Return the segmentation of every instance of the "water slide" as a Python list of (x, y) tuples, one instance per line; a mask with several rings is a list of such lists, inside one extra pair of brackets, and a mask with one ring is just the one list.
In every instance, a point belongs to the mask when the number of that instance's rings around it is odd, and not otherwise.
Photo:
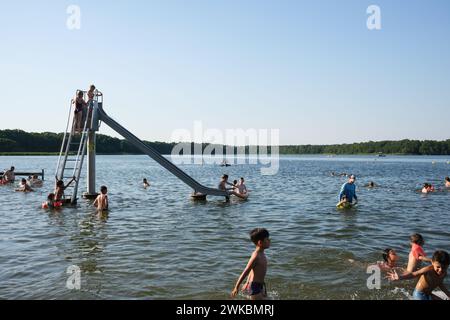
[(98, 106), (98, 112), (99, 120), (103, 121), (107, 125), (118, 133), (134, 146), (140, 150), (166, 169), (194, 190), (205, 195), (220, 196), (228, 196), (228, 192), (217, 189), (206, 187), (199, 183), (154, 149), (146, 145), (138, 138), (114, 120), (108, 116), (103, 109), (101, 103)]

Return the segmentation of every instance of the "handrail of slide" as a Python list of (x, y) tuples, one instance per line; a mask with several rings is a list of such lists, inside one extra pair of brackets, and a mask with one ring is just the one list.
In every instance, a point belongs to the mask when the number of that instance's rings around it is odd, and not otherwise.
[[(62, 155), (67, 137), (68, 132), (71, 118), (72, 116), (73, 111), (73, 107), (74, 103), (73, 98), (70, 103), (69, 114), (64, 135), (61, 147), (58, 159), (57, 164), (55, 176), (56, 179), (58, 179), (59, 170), (61, 162)], [(72, 118), (72, 126), (73, 124), (74, 119)], [(70, 129), (73, 130), (73, 128)]]
[(197, 192), (199, 192), (205, 195), (220, 196), (227, 196), (229, 195), (227, 191), (211, 188), (204, 186), (199, 183), (170, 161), (163, 157), (159, 152), (143, 143), (142, 141), (106, 114), (101, 105), (99, 105), (98, 108), (99, 120), (103, 121), (106, 124), (122, 136), (130, 143), (150, 157), (178, 178)]

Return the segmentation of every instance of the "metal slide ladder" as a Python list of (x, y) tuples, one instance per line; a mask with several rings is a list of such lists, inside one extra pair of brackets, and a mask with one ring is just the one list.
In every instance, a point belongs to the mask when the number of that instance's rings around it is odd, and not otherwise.
[[(55, 177), (57, 181), (61, 180), (66, 184), (68, 180), (75, 178), (74, 184), (71, 184), (65, 191), (66, 202), (73, 204), (77, 203), (77, 196), (78, 186), (82, 169), (87, 147), (88, 134), (90, 129), (89, 122), (90, 115), (92, 112), (92, 105), (88, 106), (88, 111), (81, 134), (76, 135), (75, 128), (75, 118), (74, 114), (76, 102), (72, 99), (69, 114), (67, 124), (62, 143), (57, 164)], [(81, 90), (76, 91), (76, 98), (78, 94)], [(82, 91), (85, 97), (87, 92)]]

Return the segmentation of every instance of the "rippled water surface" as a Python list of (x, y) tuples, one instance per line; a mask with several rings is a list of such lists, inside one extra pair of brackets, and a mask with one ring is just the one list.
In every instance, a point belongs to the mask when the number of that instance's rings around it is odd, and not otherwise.
[[(443, 179), (450, 174), (449, 158), (441, 157), (389, 157), (385, 158), (361, 157), (281, 157), (279, 174), (272, 176), (261, 176), (261, 165), (236, 165), (226, 169), (216, 165), (182, 166), (194, 178), (208, 186), (216, 186), (221, 175), (226, 172), (234, 179), (244, 176), (251, 191), (250, 199), (245, 202), (234, 200), (227, 204), (220, 198), (209, 197), (207, 202), (193, 203), (189, 197), (191, 190), (146, 156), (98, 156), (97, 185), (108, 185), (111, 210), (108, 217), (98, 217), (92, 207), (92, 202), (81, 199), (76, 207), (54, 212), (40, 210), (40, 204), (53, 187), (52, 177), (57, 157), (0, 157), (0, 169), (15, 165), (18, 171), (44, 169), (47, 176), (43, 187), (30, 194), (15, 193), (13, 187), (0, 186), (0, 298), (21, 299), (227, 299), (253, 248), (247, 233), (255, 227), (266, 227), (271, 233), (272, 247), (267, 250), (269, 268), (266, 280), (270, 297), (277, 299), (406, 299), (406, 292), (412, 293), (414, 282), (391, 284), (383, 280), (381, 290), (368, 290), (366, 266), (381, 259), (380, 252), (387, 247), (396, 248), (405, 264), (409, 248), (408, 237), (413, 232), (421, 232), (426, 240), (425, 250), (430, 256), (436, 248), (450, 251), (450, 193), (446, 189), (426, 196), (417, 192), (423, 182), (431, 182), (443, 188)], [(358, 192), (360, 203), (357, 209), (342, 212), (336, 210), (337, 194), (345, 179), (329, 175), (332, 171), (358, 174)], [(81, 291), (66, 289), (67, 269), (71, 264), (81, 268)], [(381, 186), (371, 190), (364, 188), (364, 184), (372, 180)], [(146, 176), (152, 186), (145, 191), (140, 183)]]

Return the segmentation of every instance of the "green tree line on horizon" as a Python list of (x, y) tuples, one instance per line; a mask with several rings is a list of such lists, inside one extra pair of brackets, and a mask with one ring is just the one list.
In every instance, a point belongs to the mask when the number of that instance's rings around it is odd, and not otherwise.
[[(376, 142), (372, 141), (360, 143), (333, 145), (297, 145), (279, 146), (279, 154), (375, 154), (379, 153), (390, 154), (424, 155), (450, 155), (450, 139), (443, 141), (437, 141), (427, 140), (423, 141), (406, 139), (398, 141), (380, 141)], [(37, 133), (29, 133), (22, 130), (0, 130), (0, 152), (7, 153), (36, 153), (43, 152), (54, 153), (59, 152), (63, 138), (63, 133), (53, 133), (49, 132)], [(139, 150), (125, 140), (104, 135), (98, 133), (97, 138), (97, 153), (102, 154), (143, 154)], [(144, 141), (144, 143), (163, 154), (170, 154), (176, 143), (154, 142)], [(191, 148), (193, 152), (201, 146), (191, 143)], [(203, 144), (200, 149), (203, 150), (209, 144)], [(216, 145), (217, 148), (223, 148), (225, 154), (225, 146)], [(248, 152), (249, 148), (248, 146), (244, 148)], [(235, 153), (238, 150), (234, 148)]]

